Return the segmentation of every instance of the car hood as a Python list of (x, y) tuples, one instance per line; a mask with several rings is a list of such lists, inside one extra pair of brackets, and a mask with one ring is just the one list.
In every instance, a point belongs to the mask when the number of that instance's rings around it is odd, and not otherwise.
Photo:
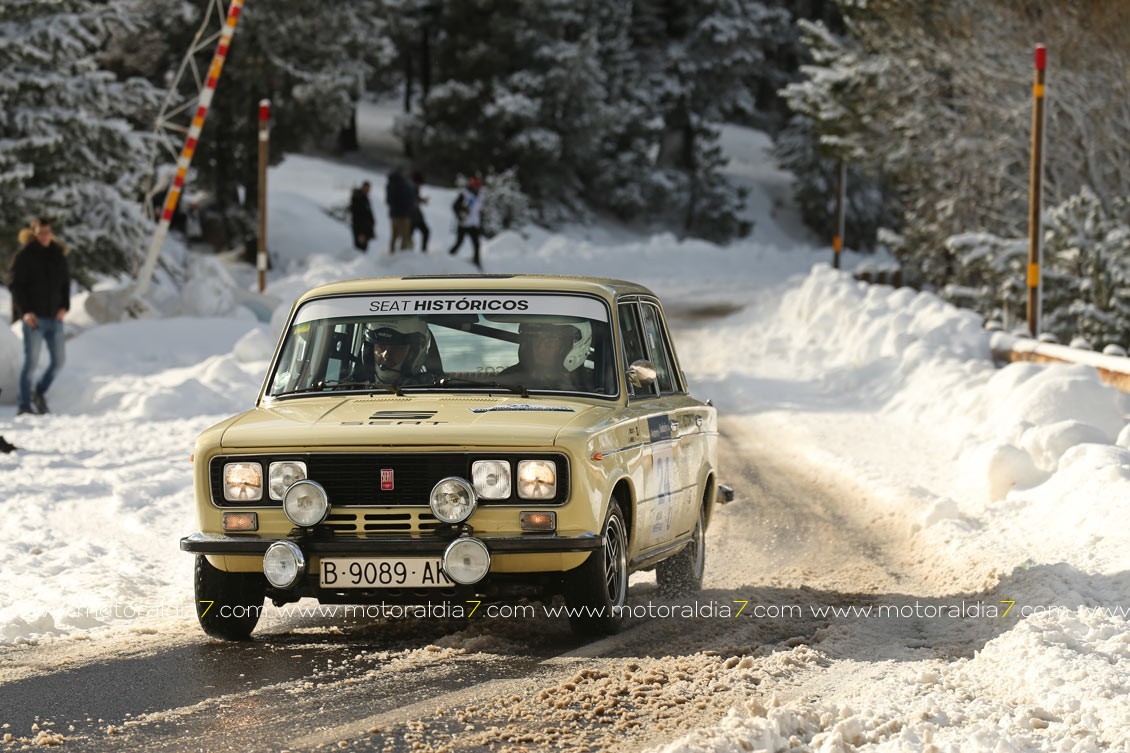
[(590, 411), (608, 411), (582, 402), (557, 399), (481, 396), (443, 396), (431, 398), (413, 395), (411, 400), (396, 396), (382, 397), (357, 396), (305, 398), (253, 409), (236, 417), (224, 432), (221, 442), (224, 449), (278, 447), (312, 450), (322, 446), (338, 447), (386, 445), (507, 446), (552, 445), (563, 428), (582, 420)]

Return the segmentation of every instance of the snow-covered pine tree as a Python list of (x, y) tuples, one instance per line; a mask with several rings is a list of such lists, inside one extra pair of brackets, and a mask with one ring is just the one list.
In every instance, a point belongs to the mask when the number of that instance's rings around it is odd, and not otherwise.
[(1078, 193), (1050, 210), (1046, 218), (1043, 273), (1044, 295), (1044, 320), (1040, 330), (1054, 333), (1060, 342), (1069, 342), (1076, 337), (1083, 337), (1098, 348), (1111, 343), (1126, 346), (1130, 341), (1130, 311), (1127, 306), (1130, 289), (1130, 226), (1105, 207), (1097, 195), (1085, 185)]
[(17, 231), (38, 214), (51, 216), (58, 236), (70, 250), (69, 263), (76, 280), (89, 286), (97, 274), (113, 274), (130, 270), (150, 230), (140, 207), (151, 144), (132, 124), (146, 121), (156, 108), (160, 94), (142, 79), (121, 80), (99, 66), (95, 59), (114, 29), (132, 22), (119, 3), (94, 0), (5, 0), (0, 22), (0, 140), (0, 231), (5, 239), (0, 246), (6, 250), (15, 246)]
[(581, 8), (565, 0), (490, 2), (477, 1), (445, 5), (439, 17), (433, 83), (418, 113), (399, 119), (397, 129), (418, 161), (427, 166), (430, 175), (502, 173), (513, 168), (518, 186), (529, 196), (542, 220), (559, 205), (575, 213), (586, 197), (579, 171), (586, 169), (598, 155), (608, 109), (603, 70), (599, 64), (597, 38)]
[(840, 161), (847, 166), (845, 226), (845, 240), (848, 247), (860, 250), (874, 248), (881, 227), (899, 227), (901, 219), (884, 189), (880, 166), (875, 163), (869, 150), (871, 121), (864, 110), (881, 74), (881, 64), (866, 55), (860, 45), (849, 38), (833, 33), (824, 23), (802, 20), (797, 22), (811, 59), (800, 68), (804, 78), (785, 87), (780, 94), (795, 114), (776, 139), (774, 152), (782, 165), (796, 176), (795, 199), (806, 223), (830, 239), (835, 231), (835, 209)]
[(722, 121), (731, 116), (752, 113), (755, 103), (748, 82), (764, 62), (763, 50), (791, 19), (785, 11), (742, 0), (696, 0), (689, 2), (654, 0), (640, 8), (656, 18), (646, 28), (663, 30), (661, 34), (638, 38), (638, 43), (652, 46), (643, 50), (644, 60), (650, 62), (650, 92), (658, 103), (664, 129), (658, 157), (658, 166), (666, 171), (671, 190), (661, 211), (669, 217), (680, 217), (682, 227), (690, 234), (721, 241), (749, 231), (737, 215), (744, 199), (722, 175), (723, 160), (718, 142)]

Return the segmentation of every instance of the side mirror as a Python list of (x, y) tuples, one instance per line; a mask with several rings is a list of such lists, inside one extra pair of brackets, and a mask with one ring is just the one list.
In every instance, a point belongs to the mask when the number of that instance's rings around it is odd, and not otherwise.
[(655, 384), (657, 377), (656, 367), (649, 361), (640, 359), (631, 364), (627, 371), (627, 376), (630, 383), (637, 388), (650, 388)]

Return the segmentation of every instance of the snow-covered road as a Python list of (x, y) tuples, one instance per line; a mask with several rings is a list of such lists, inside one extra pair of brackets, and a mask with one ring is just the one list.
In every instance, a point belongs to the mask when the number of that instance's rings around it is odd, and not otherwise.
[[(75, 306), (67, 366), (49, 395), (53, 415), (14, 419), (11, 404), (0, 409), (0, 433), (22, 449), (0, 457), (5, 512), (0, 518), (0, 644), (0, 731), (13, 745), (64, 738), (75, 749), (184, 748), (186, 729), (243, 750), (256, 729), (309, 731), (287, 742), (296, 750), (349, 744), (382, 749), (392, 735), (433, 748), (513, 745), (672, 750), (1094, 751), (1130, 748), (1130, 621), (1130, 437), (1127, 400), (1085, 367), (1018, 364), (994, 370), (979, 319), (926, 294), (866, 286), (823, 266), (827, 251), (781, 244), (787, 234), (766, 215), (756, 226), (775, 231), (726, 247), (597, 227), (499, 236), (484, 249), (487, 272), (598, 273), (648, 283), (682, 319), (674, 337), (695, 394), (713, 398), (724, 418), (727, 473), (740, 496), (714, 520), (703, 603), (714, 602), (715, 615), (641, 614), (623, 636), (581, 647), (550, 619), (345, 621), (269, 614), (250, 653), (208, 643), (193, 623), (190, 558), (176, 547), (193, 522), (189, 454), (197, 431), (253, 402), (276, 331), (236, 303), (254, 273), (202, 259), (184, 294), (166, 289), (181, 316), (95, 327)], [(348, 277), (471, 271), (465, 260), (434, 255), (360, 256), (350, 249), (346, 230), (324, 212), (344, 201), (365, 170), (294, 157), (275, 170), (271, 205), (287, 207), (270, 231), (278, 253), (269, 290), (283, 303), (313, 284)], [(294, 703), (294, 728), (258, 712), (279, 698)], [(647, 575), (633, 579), (633, 605), (659, 604)], [(318, 722), (317, 709), (367, 705), (373, 712)], [(0, 329), (0, 365), (19, 361), (17, 337)], [(340, 228), (342, 238), (312, 255), (311, 237), (328, 238)], [(14, 372), (0, 370), (1, 400), (12, 395)], [(147, 702), (114, 697), (133, 680)], [(434, 188), (433, 212), (451, 202)], [(433, 690), (449, 710), (427, 706)]]

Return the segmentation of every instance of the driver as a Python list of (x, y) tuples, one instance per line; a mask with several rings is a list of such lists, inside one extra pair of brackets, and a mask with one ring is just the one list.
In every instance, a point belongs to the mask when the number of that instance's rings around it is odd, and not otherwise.
[(423, 371), (431, 341), (431, 335), (424, 320), (416, 318), (382, 320), (374, 323), (365, 333), (365, 343), (359, 380), (394, 385), (408, 385), (431, 384), (435, 377)]
[(582, 387), (579, 368), (587, 357), (592, 341), (591, 325), (587, 322), (553, 323), (539, 323), (522, 323), (519, 328), (519, 338), (518, 363), (506, 368), (499, 373), (499, 377), (513, 377), (521, 380), (527, 387), (547, 389), (577, 389)]

